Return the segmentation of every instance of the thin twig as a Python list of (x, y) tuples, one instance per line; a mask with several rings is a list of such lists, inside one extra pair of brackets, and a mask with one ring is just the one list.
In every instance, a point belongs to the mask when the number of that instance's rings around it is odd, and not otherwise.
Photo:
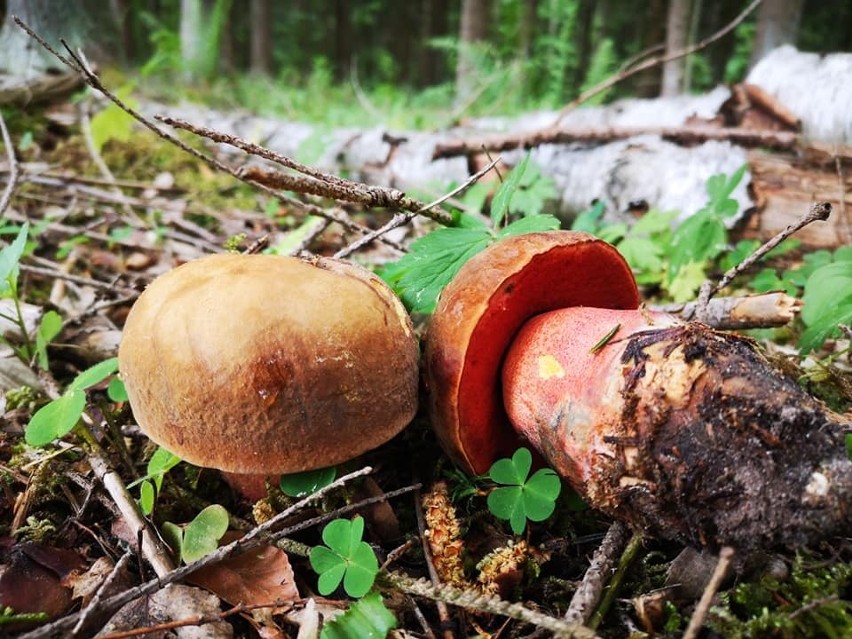
[(728, 34), (740, 24), (755, 10), (762, 0), (753, 0), (739, 15), (717, 32), (693, 45), (671, 53), (652, 57), (633, 67), (611, 76), (600, 83), (583, 92), (561, 110), (553, 126), (558, 126), (562, 119), (569, 113), (593, 97), (607, 90), (625, 79), (651, 68), (692, 54), (708, 46)]
[(725, 546), (720, 552), (719, 559), (715, 569), (695, 609), (682, 639), (695, 639), (697, 636), (705, 620), (714, 596), (720, 587), (726, 577), (734, 556), (735, 552), (731, 547)]
[(6, 151), (10, 166), (8, 182), (0, 199), (0, 218), (2, 218), (11, 200), (12, 195), (20, 178), (20, 166), (15, 155), (14, 147), (2, 113), (0, 113), (0, 131)]
[(238, 172), (256, 182), (264, 183), (264, 178), (281, 181), (270, 185), (276, 188), (307, 193), (339, 200), (359, 203), (371, 207), (399, 209), (423, 215), (443, 225), (452, 224), (452, 216), (444, 211), (436, 209), (435, 203), (428, 206), (396, 189), (381, 187), (354, 182), (318, 170), (300, 163), (288, 157), (236, 136), (191, 123), (185, 120), (168, 116), (156, 115), (155, 119), (163, 123), (209, 139), (215, 142), (227, 144), (252, 155), (264, 158), (314, 179), (306, 180), (278, 172), (269, 175), (261, 169), (253, 167)]
[(628, 539), (628, 530), (624, 522), (613, 522), (592, 558), (590, 565), (585, 574), (582, 581), (575, 592), (564, 616), (565, 621), (582, 624), (587, 623), (601, 597), (604, 588), (608, 582), (611, 574), (624, 550)]
[[(158, 577), (104, 600), (100, 606), (101, 610), (111, 611), (139, 597), (153, 593), (169, 584), (183, 579), (197, 570), (216, 563), (230, 556), (244, 552), (264, 542), (264, 536), (268, 536), (282, 522), (331, 491), (358, 477), (371, 473), (372, 467), (365, 467), (339, 478), (327, 486), (300, 500), (275, 516), (247, 533), (233, 542), (224, 546), (194, 562), (178, 568), (163, 577)], [(80, 613), (73, 613), (21, 636), (17, 639), (40, 639), (54, 635), (74, 626), (79, 618)]]
[(629, 568), (643, 544), (643, 537), (640, 532), (635, 532), (628, 542), (624, 552), (620, 555), (618, 564), (616, 569), (610, 580), (609, 586), (604, 593), (602, 598), (587, 625), (593, 629), (597, 629), (606, 614), (609, 610), (616, 598), (620, 590)]
[(132, 556), (132, 552), (128, 549), (115, 564), (107, 577), (98, 588), (88, 605), (81, 610), (79, 619), (77, 623), (71, 631), (69, 636), (73, 637), (78, 634), (88, 620), (92, 613), (98, 606), (103, 596)]
[(68, 281), (77, 284), (120, 293), (122, 295), (128, 296), (137, 294), (133, 289), (122, 287), (117, 285), (113, 282), (104, 282), (85, 277), (63, 272), (64, 271), (45, 268), (24, 264), (20, 264), (21, 271), (56, 279)]
[(715, 285), (710, 279), (701, 285), (697, 302), (695, 316), (698, 321), (703, 321), (703, 317), (707, 314), (707, 308), (711, 297), (733, 281), (736, 277), (747, 269), (786, 239), (808, 225), (816, 221), (827, 221), (833, 208), (829, 202), (817, 202), (812, 204), (807, 214), (793, 224), (789, 225), (757, 249), (753, 253), (738, 264), (727, 271)]
[[(344, 258), (380, 237), (386, 233), (407, 223), (423, 211), (417, 211), (406, 214), (396, 214), (388, 223), (353, 242), (335, 253), (334, 257), (340, 259)], [(462, 184), (448, 193), (428, 204), (424, 205), (424, 210), (437, 206), (468, 188), (493, 168), (502, 159), (498, 157), (481, 170), (471, 176)]]

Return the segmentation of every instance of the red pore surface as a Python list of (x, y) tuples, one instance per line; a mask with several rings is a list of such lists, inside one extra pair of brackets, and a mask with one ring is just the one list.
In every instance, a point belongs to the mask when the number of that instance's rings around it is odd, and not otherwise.
[(506, 351), (516, 333), (527, 320), (542, 312), (576, 306), (622, 309), (638, 308), (639, 302), (637, 287), (628, 265), (612, 246), (586, 233), (567, 231), (530, 234), (508, 238), (490, 247), (470, 260), (442, 294), (426, 336), (425, 375), (433, 424), (444, 447), (457, 464), (474, 473), (485, 473), (493, 461), (517, 448), (518, 441), (503, 407), (501, 388), (501, 368)]

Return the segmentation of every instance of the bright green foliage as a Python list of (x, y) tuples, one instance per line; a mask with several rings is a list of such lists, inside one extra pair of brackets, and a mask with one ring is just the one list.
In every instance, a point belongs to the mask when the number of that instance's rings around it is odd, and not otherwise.
[(36, 354), (39, 367), (46, 370), (48, 366), (47, 345), (60, 333), (62, 326), (62, 319), (60, 315), (51, 309), (42, 316), (36, 335)]
[[(552, 194), (552, 187), (542, 179), (540, 172), (529, 164), (528, 156), (510, 173), (493, 198), (491, 210), (492, 228), (477, 217), (460, 213), (457, 217), (457, 226), (438, 229), (420, 238), (411, 244), (409, 253), (396, 262), (387, 265), (378, 273), (394, 290), (412, 313), (432, 313), (439, 294), (469, 259), (499, 239), (515, 235), (559, 228), (559, 221), (551, 215), (540, 214), (545, 198)], [(516, 212), (519, 203), (525, 207), (521, 218), (503, 226), (510, 213)]]
[(556, 499), (561, 491), (561, 481), (552, 469), (541, 469), (529, 477), (533, 457), (527, 448), (519, 448), (510, 459), (502, 459), (495, 462), (489, 470), (489, 476), (493, 482), (504, 486), (492, 490), (488, 495), (487, 502), (490, 511), (498, 518), (508, 520), (514, 533), (518, 535), (522, 533), (526, 525), (526, 521), (544, 521), (554, 512)]
[(280, 479), (280, 488), (283, 493), (289, 496), (299, 498), (307, 496), (331, 484), (336, 477), (336, 467), (328, 467), (319, 469), (286, 475), (282, 475)]
[[(722, 174), (711, 176), (706, 183), (709, 200), (706, 206), (679, 225), (673, 233), (668, 254), (669, 258), (668, 282), (670, 286), (682, 269), (690, 263), (704, 264), (716, 258), (726, 249), (728, 236), (725, 220), (734, 216), (738, 210), (738, 202), (730, 197), (744, 176), (747, 165), (743, 166), (729, 177)], [(695, 268), (690, 272), (694, 274)]]
[[(91, 118), (91, 131), (93, 145), (99, 154), (102, 150), (104, 145), (110, 141), (125, 143), (130, 141), (134, 119), (116, 104), (111, 102), (104, 108)], [(116, 95), (132, 108), (138, 108), (138, 103), (130, 97), (135, 87), (132, 82), (116, 90)]]
[(5, 297), (13, 297), (17, 289), (17, 279), (19, 268), (19, 263), (25, 248), (28, 234), (29, 226), (25, 223), (20, 229), (15, 239), (11, 243), (0, 250), (0, 298)]
[(183, 562), (188, 564), (198, 560), (217, 549), (219, 541), (228, 529), (229, 517), (226, 509), (220, 505), (214, 504), (203, 509), (187, 526), (180, 526), (167, 521), (163, 525), (163, 536)]
[(378, 561), (372, 548), (362, 540), (364, 521), (362, 517), (356, 517), (352, 520), (337, 519), (331, 522), (323, 529), (322, 538), (327, 546), (316, 546), (311, 550), (309, 558), (312, 568), (319, 574), (318, 591), (323, 595), (329, 595), (342, 583), (345, 590), (350, 597), (357, 598), (364, 596), (371, 589), (378, 571)]
[(139, 483), (140, 487), (140, 507), (145, 515), (149, 515), (153, 510), (157, 496), (160, 492), (165, 473), (178, 464), (182, 460), (166, 449), (159, 446), (147, 464), (147, 475), (128, 485), (128, 489)]
[(43, 446), (54, 440), (62, 437), (72, 430), (81, 417), (86, 405), (86, 390), (102, 381), (117, 372), (118, 366), (118, 358), (111, 358), (93, 366), (80, 373), (69, 385), (63, 395), (47, 404), (37, 411), (32, 417), (26, 428), (25, 435), (26, 442), (32, 446)]
[(837, 261), (819, 268), (809, 277), (805, 284), (803, 301), (804, 305), (801, 316), (806, 328), (799, 341), (800, 353), (805, 354), (820, 347), (829, 337), (839, 334), (838, 324), (852, 325), (852, 259)]
[(754, 639), (766, 637), (794, 637), (803, 639), (818, 638), (840, 639), (852, 636), (852, 604), (845, 595), (852, 583), (852, 564), (837, 561), (815, 563), (798, 556), (793, 563), (790, 576), (782, 582), (766, 577), (760, 581), (744, 582), (721, 594), (722, 605), (713, 607), (707, 625), (726, 639)]
[(110, 400), (114, 402), (123, 402), (128, 401), (128, 396), (123, 381), (117, 376), (110, 380), (107, 389), (107, 394)]
[(388, 632), (397, 626), (397, 621), (393, 614), (386, 607), (380, 594), (376, 592), (372, 592), (353, 604), (342, 614), (326, 622), (320, 635), (321, 639), (382, 639), (387, 636)]

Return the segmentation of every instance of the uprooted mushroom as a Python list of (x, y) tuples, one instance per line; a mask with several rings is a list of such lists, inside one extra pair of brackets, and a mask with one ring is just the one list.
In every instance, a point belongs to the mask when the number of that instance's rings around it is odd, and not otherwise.
[(592, 506), (656, 535), (709, 546), (730, 545), (744, 549), (807, 544), (852, 530), (852, 462), (847, 458), (844, 436), (851, 426), (771, 367), (752, 341), (641, 308), (637, 287), (628, 265), (613, 247), (585, 233), (560, 231), (507, 238), (471, 259), (443, 292), (426, 336), (426, 381), (433, 424), (448, 454), (467, 471), (480, 473), (527, 440)]
[(417, 408), (418, 347), (407, 313), (388, 287), (372, 273), (352, 263), (323, 258), (308, 260), (278, 256), (225, 254), (205, 257), (183, 265), (156, 279), (139, 298), (128, 316), (119, 352), (120, 370), (136, 420), (150, 438), (188, 462), (232, 473), (230, 481), (253, 499), (263, 495), (263, 476), (298, 472), (336, 465), (384, 443), (410, 422)]

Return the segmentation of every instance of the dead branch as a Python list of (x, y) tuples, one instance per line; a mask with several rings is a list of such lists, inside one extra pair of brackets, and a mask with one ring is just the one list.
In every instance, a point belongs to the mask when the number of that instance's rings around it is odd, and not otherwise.
[(716, 284), (709, 280), (702, 284), (697, 301), (695, 320), (704, 321), (710, 299), (715, 294), (733, 281), (733, 279), (746, 270), (786, 239), (804, 227), (816, 221), (827, 221), (833, 208), (829, 202), (815, 202), (811, 207), (807, 214), (794, 224), (790, 225), (766, 242), (741, 262), (726, 272)]
[(9, 205), (13, 193), (20, 178), (20, 166), (15, 155), (15, 150), (4, 119), (0, 112), (0, 131), (10, 165), (8, 182), (0, 199), (0, 218), (2, 218)]
[[(781, 292), (772, 292), (738, 297), (727, 297), (711, 298), (701, 321), (718, 330), (740, 330), (756, 328), (767, 328), (783, 326), (793, 320), (804, 304), (796, 298)], [(667, 304), (653, 309), (681, 316), (684, 320), (691, 321), (696, 317), (698, 301), (686, 303)]]
[(697, 605), (686, 630), (683, 635), (683, 639), (695, 639), (703, 624), (712, 602), (713, 598), (727, 575), (735, 553), (732, 547), (724, 547), (720, 552), (719, 560), (715, 570)]
[(615, 521), (610, 527), (592, 558), (591, 563), (575, 593), (564, 616), (565, 621), (581, 624), (586, 624), (591, 616), (627, 543), (629, 531), (623, 522)]
[(788, 131), (767, 131), (750, 128), (734, 127), (725, 128), (707, 125), (688, 125), (675, 127), (551, 127), (528, 133), (463, 139), (450, 141), (436, 145), (433, 154), (433, 159), (480, 153), (484, 150), (502, 151), (520, 148), (528, 149), (545, 144), (598, 143), (630, 138), (639, 135), (657, 135), (666, 140), (686, 145), (697, 144), (712, 140), (728, 141), (744, 147), (763, 147), (777, 149), (793, 149), (799, 142), (798, 134)]
[(427, 205), (396, 189), (369, 185), (348, 180), (314, 169), (285, 156), (235, 136), (192, 124), (184, 120), (165, 116), (154, 116), (157, 120), (171, 126), (188, 131), (216, 142), (231, 145), (251, 155), (261, 157), (303, 174), (307, 178), (301, 178), (280, 172), (253, 167), (238, 170), (241, 176), (254, 182), (278, 189), (288, 190), (362, 204), (366, 206), (396, 209), (417, 213), (444, 225), (452, 225), (452, 216), (445, 211), (435, 210), (437, 205)]
[(757, 85), (747, 83), (743, 83), (742, 87), (750, 103), (757, 106), (764, 111), (770, 114), (777, 120), (793, 130), (799, 130), (801, 125), (800, 119), (792, 112), (775, 98)]

